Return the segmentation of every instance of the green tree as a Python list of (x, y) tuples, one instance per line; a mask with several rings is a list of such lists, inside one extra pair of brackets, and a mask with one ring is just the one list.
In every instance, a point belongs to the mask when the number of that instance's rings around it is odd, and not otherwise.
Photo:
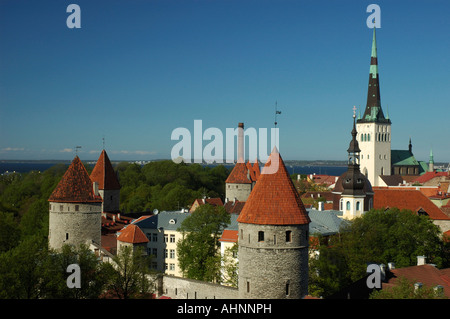
[(120, 251), (113, 259), (112, 263), (105, 264), (104, 272), (107, 279), (106, 287), (107, 291), (113, 294), (120, 299), (141, 298), (147, 296), (152, 292), (154, 288), (150, 280), (147, 276), (150, 272), (149, 264), (150, 260), (150, 256), (144, 256), (142, 248), (134, 249), (129, 246), (124, 246)]
[(372, 299), (447, 299), (443, 292), (438, 290), (436, 291), (431, 287), (422, 286), (419, 290), (414, 287), (415, 282), (408, 279), (404, 277), (399, 277), (397, 281), (395, 286), (372, 292), (369, 298)]
[(393, 261), (398, 268), (416, 265), (417, 256), (423, 255), (438, 267), (448, 267), (449, 251), (442, 239), (442, 234), (438, 226), (434, 225), (430, 217), (417, 215), (410, 211), (392, 208), (387, 210), (372, 210), (366, 213), (361, 217), (354, 220), (341, 230), (340, 236), (333, 237), (328, 246), (320, 246), (318, 260), (311, 259), (310, 272), (311, 282), (314, 286), (314, 290), (319, 294), (330, 294), (343, 288), (348, 284), (358, 280), (365, 276), (368, 263), (387, 264)]
[[(42, 280), (40, 286), (41, 297), (49, 299), (87, 299), (98, 298), (102, 292), (106, 282), (106, 277), (103, 270), (105, 266), (97, 258), (93, 252), (89, 249), (87, 245), (81, 245), (77, 247), (69, 245), (63, 245), (62, 249), (58, 252), (54, 251), (50, 251), (41, 270), (42, 274)], [(69, 288), (67, 285), (67, 280), (71, 273), (67, 271), (67, 267), (72, 264), (77, 264), (80, 268), (80, 288)]]
[(15, 247), (19, 244), (20, 236), (20, 230), (17, 223), (14, 218), (14, 216), (12, 213), (0, 212), (0, 253), (5, 252)]
[(220, 281), (220, 264), (219, 239), (223, 230), (230, 222), (230, 216), (223, 207), (206, 204), (199, 207), (188, 217), (184, 220), (179, 229), (183, 233), (183, 238), (177, 243), (178, 253), (178, 259), (180, 267), (186, 277), (206, 281)]
[(42, 275), (45, 270), (46, 259), (48, 255), (47, 248), (47, 241), (40, 236), (34, 235), (26, 238), (21, 241), (19, 245), (0, 255), (0, 298), (27, 299), (33, 299), (41, 297), (40, 292), (40, 286), (42, 282)]

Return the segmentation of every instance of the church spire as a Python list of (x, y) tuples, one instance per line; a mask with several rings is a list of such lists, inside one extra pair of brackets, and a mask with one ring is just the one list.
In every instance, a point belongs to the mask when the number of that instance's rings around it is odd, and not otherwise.
[(383, 122), (390, 123), (390, 120), (384, 116), (381, 106), (381, 102), (379, 82), (378, 63), (377, 49), (376, 34), (376, 28), (374, 25), (373, 30), (373, 34), (370, 65), (369, 74), (369, 81), (368, 88), (367, 103), (366, 108), (362, 118), (357, 121), (359, 122)]

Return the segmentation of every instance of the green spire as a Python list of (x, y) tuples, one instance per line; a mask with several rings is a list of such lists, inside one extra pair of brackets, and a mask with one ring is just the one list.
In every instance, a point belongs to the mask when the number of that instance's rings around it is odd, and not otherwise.
[(370, 73), (372, 76), (372, 78), (376, 78), (378, 73), (377, 53), (376, 36), (376, 28), (374, 25), (373, 30), (373, 35), (372, 46), (371, 57), (372, 62), (375, 61), (375, 63), (371, 63), (370, 68)]
[(430, 158), (429, 163), (434, 163), (434, 161), (432, 149), (430, 151)]

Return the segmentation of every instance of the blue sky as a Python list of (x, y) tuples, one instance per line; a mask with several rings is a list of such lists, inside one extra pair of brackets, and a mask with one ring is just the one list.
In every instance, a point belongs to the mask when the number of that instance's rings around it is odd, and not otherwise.
[[(450, 106), (450, 52), (449, 21), (450, 4), (447, 0), (387, 1), (214, 0), (42, 1), (0, 0), (0, 159), (73, 159), (75, 146), (82, 146), (78, 153), (83, 160), (96, 159), (101, 153), (103, 136), (106, 150), (112, 160), (170, 158), (171, 149), (178, 142), (170, 140), (173, 129), (184, 127), (193, 132), (194, 120), (202, 120), (203, 128), (216, 127), (223, 131), (244, 121), (246, 128), (273, 128), (275, 101), (282, 113), (278, 118), (280, 133), (280, 150), (283, 158), (304, 160), (327, 159), (345, 160), (352, 126), (352, 108), (354, 104), (363, 111), (366, 104), (372, 33), (366, 24), (368, 4), (375, 3), (381, 7), (381, 28), (377, 30), (378, 55), (382, 106), (392, 119), (392, 149), (407, 149), (410, 136), (416, 158), (427, 161), (432, 147), (436, 162), (450, 162), (448, 110)], [(67, 5), (77, 3), (81, 9), (81, 29), (69, 29), (66, 25)]]

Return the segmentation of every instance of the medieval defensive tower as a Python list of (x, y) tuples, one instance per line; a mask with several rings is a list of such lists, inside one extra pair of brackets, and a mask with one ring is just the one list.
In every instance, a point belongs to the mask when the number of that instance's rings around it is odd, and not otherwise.
[(239, 298), (261, 298), (268, 299), (301, 298), (308, 294), (308, 264), (309, 228), (310, 219), (292, 182), (278, 150), (274, 148), (238, 219), (239, 253)]
[(93, 241), (99, 245), (101, 242), (101, 212), (102, 200), (98, 193), (98, 189), (97, 184), (92, 182), (87, 171), (78, 156), (76, 156), (51, 195), (49, 199), (49, 247), (55, 249), (59, 249), (65, 244), (77, 246), (81, 244)]

